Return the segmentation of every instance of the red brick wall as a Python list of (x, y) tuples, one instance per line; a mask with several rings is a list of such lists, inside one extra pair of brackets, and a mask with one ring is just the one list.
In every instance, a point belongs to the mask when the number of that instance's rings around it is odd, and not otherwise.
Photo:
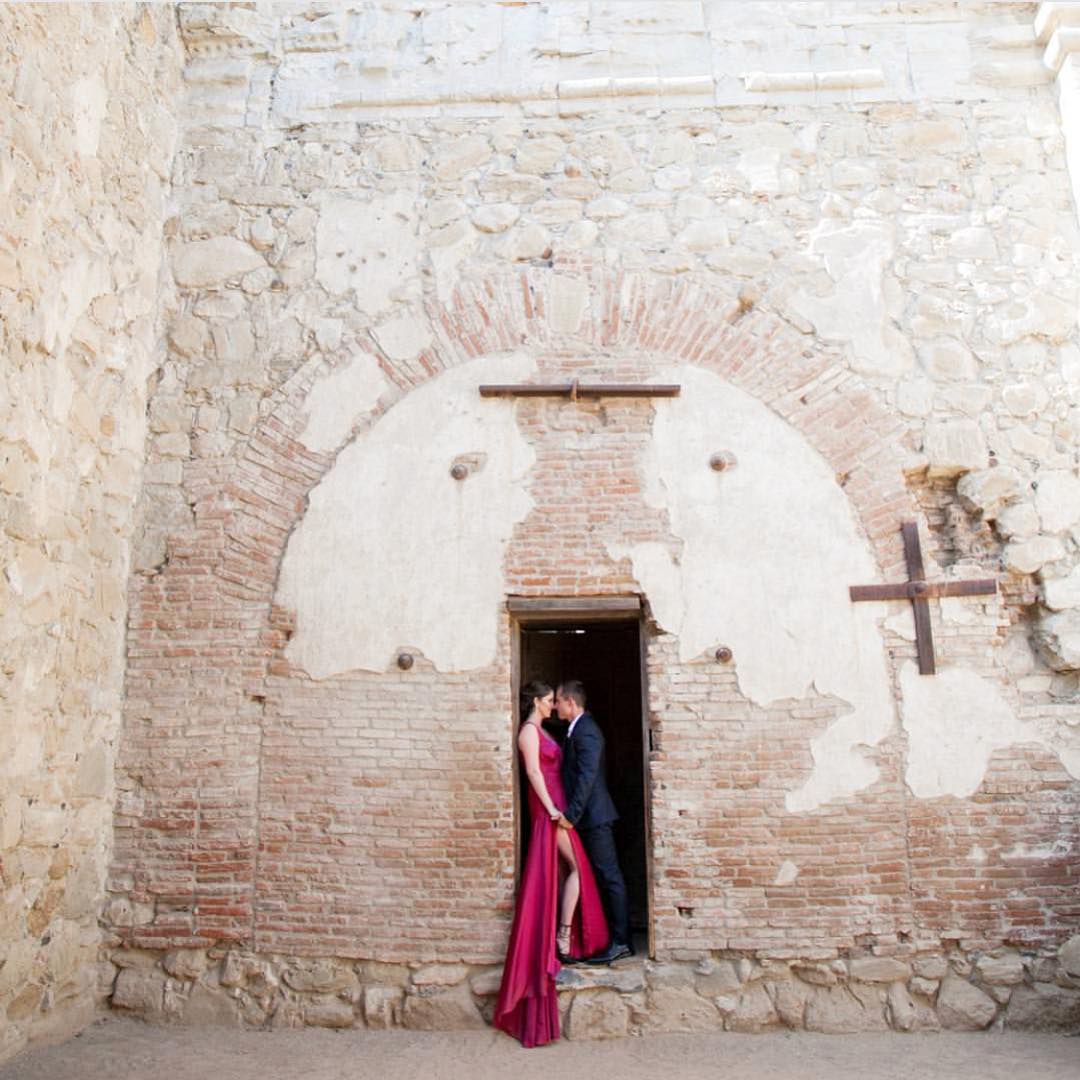
[[(112, 890), (137, 912), (116, 929), (129, 944), (172, 946), (233, 939), (263, 951), (402, 959), (499, 960), (512, 898), (514, 847), (509, 619), (503, 622), (495, 664), (465, 675), (440, 675), (421, 657), (410, 671), (351, 675), (314, 683), (283, 660), (290, 613), (273, 608), (274, 582), (290, 530), (333, 456), (308, 453), (296, 438), (298, 411), (316, 373), (313, 365), (278, 393), (271, 413), (236, 459), (188, 465), (184, 485), (197, 513), (193, 532), (172, 537), (169, 561), (156, 576), (132, 583), (127, 713)], [(1044, 755), (1016, 747), (998, 758), (973, 799), (915, 800), (903, 785), (905, 742), (899, 731), (869, 751), (881, 773), (874, 787), (809, 814), (788, 814), (783, 798), (811, 769), (809, 741), (836, 716), (837, 702), (812, 698), (763, 710), (740, 696), (731, 666), (679, 663), (668, 638), (652, 638), (648, 650), (654, 891), (651, 907), (658, 953), (679, 956), (720, 949), (772, 950), (795, 955), (958, 933), (975, 940), (1057, 941), (1076, 920), (1077, 865), (1057, 856), (1037, 864), (1006, 857), (1014, 845), (1076, 844), (1077, 787)], [(637, 380), (670, 363), (700, 363), (758, 397), (801, 431), (834, 467), (889, 579), (904, 573), (897, 523), (916, 512), (901, 476), (900, 425), (856, 379), (773, 317), (704, 290), (563, 264), (589, 281), (593, 303), (572, 339), (555, 334), (548, 318), (550, 271), (536, 270), (462, 285), (451, 307), (429, 311), (438, 338), (423, 360), (432, 375), (465, 359), (521, 346), (535, 351), (542, 379), (573, 374)], [(620, 594), (635, 591), (627, 563), (611, 561), (592, 526), (616, 522), (628, 540), (670, 540), (662, 513), (643, 504), (637, 460), (651, 433), (652, 404), (627, 399), (588, 403), (537, 401), (521, 405), (518, 419), (537, 456), (530, 486), (537, 510), (517, 526), (504, 565), (508, 593), (540, 595)], [(957, 847), (975, 835), (988, 862), (958, 871)], [(800, 868), (793, 884), (773, 884), (784, 859)], [(415, 380), (387, 366), (403, 397)], [(992, 644), (994, 617), (970, 632)], [(889, 639), (896, 660), (912, 655), (910, 643)]]

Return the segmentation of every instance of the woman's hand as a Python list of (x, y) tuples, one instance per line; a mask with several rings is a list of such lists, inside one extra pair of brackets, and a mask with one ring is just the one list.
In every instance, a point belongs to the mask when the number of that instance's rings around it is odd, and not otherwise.
[(562, 816), (562, 812), (553, 807), (548, 810), (549, 818), (553, 823), (557, 823)]

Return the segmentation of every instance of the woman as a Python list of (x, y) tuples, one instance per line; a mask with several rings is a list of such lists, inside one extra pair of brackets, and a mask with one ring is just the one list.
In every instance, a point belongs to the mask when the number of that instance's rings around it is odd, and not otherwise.
[[(522, 723), (517, 742), (528, 779), (530, 838), (494, 1018), (495, 1026), (516, 1037), (525, 1047), (540, 1046), (559, 1037), (559, 1019), (555, 978), (560, 969), (560, 959), (589, 955), (608, 946), (608, 930), (592, 870), (576, 831), (558, 826), (565, 800), (560, 773), (562, 756), (560, 746), (541, 728), (554, 706), (554, 688), (536, 680), (522, 688)], [(565, 874), (559, 906), (559, 861), (564, 864)]]

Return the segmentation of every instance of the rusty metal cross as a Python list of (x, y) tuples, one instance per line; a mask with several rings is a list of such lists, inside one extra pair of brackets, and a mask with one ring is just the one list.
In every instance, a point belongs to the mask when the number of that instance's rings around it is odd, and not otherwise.
[(676, 384), (621, 384), (583, 383), (575, 379), (568, 383), (554, 384), (481, 385), (478, 390), (483, 397), (519, 396), (524, 397), (564, 397), (574, 401), (583, 398), (597, 398), (607, 396), (632, 397), (673, 397), (679, 395), (681, 387)]
[(916, 522), (903, 522), (901, 526), (909, 579), (907, 583), (878, 585), (849, 586), (851, 601), (875, 601), (897, 599), (910, 599), (913, 608), (919, 669), (921, 675), (934, 674), (936, 670), (928, 600), (935, 597), (964, 596), (996, 593), (997, 583), (992, 579), (960, 580), (948, 582), (930, 582), (926, 580), (917, 526)]

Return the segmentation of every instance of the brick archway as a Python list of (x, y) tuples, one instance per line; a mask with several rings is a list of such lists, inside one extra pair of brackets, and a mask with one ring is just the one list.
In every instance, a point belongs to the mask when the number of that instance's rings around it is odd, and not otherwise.
[[(171, 562), (156, 577), (136, 579), (132, 586), (127, 725), (120, 768), (139, 782), (118, 808), (115, 871), (125, 901), (111, 913), (120, 934), (131, 944), (166, 947), (205, 945), (221, 939), (252, 943), (260, 839), (257, 811), (262, 764), (261, 725), (268, 675), (274, 673), (289, 626), (272, 609), (277, 574), (291, 531), (303, 515), (309, 493), (332, 465), (337, 452), (313, 453), (301, 441), (306, 397), (326, 369), (322, 360), (302, 368), (275, 392), (272, 410), (232, 460), (191, 463), (185, 481), (197, 518), (191, 534), (173, 538)], [(759, 400), (796, 429), (831, 464), (855, 511), (884, 575), (898, 574), (904, 563), (895, 521), (916, 512), (902, 480), (901, 422), (830, 352), (793, 330), (780, 317), (714, 289), (652, 277), (565, 264), (462, 281), (449, 303), (428, 305), (432, 344), (408, 365), (377, 357), (395, 391), (388, 409), (436, 374), (469, 360), (514, 349), (573, 352), (601, 367), (606, 358), (645, 354), (655, 363), (702, 366)], [(193, 763), (184, 776), (176, 770), (179, 759)], [(175, 747), (173, 762), (161, 757), (169, 745)]]

